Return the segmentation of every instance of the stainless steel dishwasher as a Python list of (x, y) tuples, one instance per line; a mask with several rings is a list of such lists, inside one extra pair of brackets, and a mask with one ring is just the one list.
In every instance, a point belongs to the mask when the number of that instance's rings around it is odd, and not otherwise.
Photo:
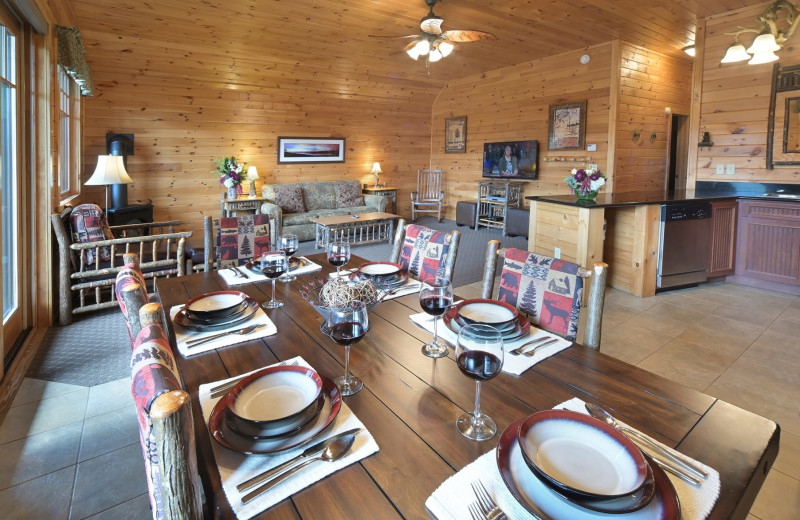
[(676, 202), (661, 205), (661, 210), (657, 278), (657, 288), (666, 288), (694, 284), (706, 281), (711, 223), (711, 204), (707, 202)]

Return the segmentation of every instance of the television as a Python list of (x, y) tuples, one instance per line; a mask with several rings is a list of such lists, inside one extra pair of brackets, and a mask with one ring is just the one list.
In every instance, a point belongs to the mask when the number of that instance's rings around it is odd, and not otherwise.
[(538, 140), (529, 140), (527, 141), (512, 141), (489, 143), (484, 144), (482, 176), (486, 178), (506, 178), (512, 180), (536, 180), (538, 173)]

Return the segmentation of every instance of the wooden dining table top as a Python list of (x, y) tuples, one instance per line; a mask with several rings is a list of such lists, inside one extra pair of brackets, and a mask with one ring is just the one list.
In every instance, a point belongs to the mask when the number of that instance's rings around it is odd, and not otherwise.
[[(456, 418), (474, 407), (475, 384), (457, 368), (452, 349), (448, 357), (435, 360), (421, 355), (420, 348), (432, 335), (412, 323), (408, 316), (422, 311), (415, 294), (380, 303), (370, 312), (370, 329), (364, 338), (350, 349), (350, 370), (365, 382), (362, 392), (343, 399), (377, 441), (380, 451), (331, 475), (254, 517), (260, 519), (357, 519), (430, 518), (424, 502), (446, 479), (497, 445), (498, 436), (480, 443), (467, 439), (456, 430)], [(481, 410), (494, 419), (500, 431), (518, 419), (555, 406), (574, 397), (602, 405), (620, 419), (720, 472), (721, 493), (709, 517), (715, 519), (745, 518), (778, 453), (780, 429), (775, 422), (581, 345), (574, 345), (538, 363), (519, 377), (503, 373), (481, 385)], [(215, 518), (236, 518), (222, 490), (210, 436), (198, 401), (198, 387), (301, 355), (319, 373), (331, 379), (344, 374), (344, 349), (319, 330), (324, 318), (299, 294), (300, 285), (333, 271), (321, 254), (308, 257), (324, 268), (289, 283), (277, 282), (276, 297), (286, 302), (282, 308), (265, 311), (277, 328), (277, 334), (184, 358), (176, 350), (172, 323), (168, 323), (172, 345), (186, 390), (191, 395), (201, 479)], [(199, 295), (229, 288), (215, 272), (157, 280), (157, 295), (166, 310)], [(261, 302), (270, 299), (270, 281), (233, 287)], [(350, 267), (364, 261), (353, 256)]]

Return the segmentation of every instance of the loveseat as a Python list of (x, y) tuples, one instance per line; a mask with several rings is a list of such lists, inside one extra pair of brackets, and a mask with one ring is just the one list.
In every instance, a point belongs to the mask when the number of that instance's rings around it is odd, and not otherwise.
[(362, 195), (360, 183), (355, 180), (346, 180), (342, 181), (320, 181), (284, 184), (263, 184), (261, 196), (269, 201), (262, 204), (261, 213), (273, 215), (281, 233), (295, 233), (301, 242), (315, 239), (315, 225), (310, 219), (333, 216), (361, 214), (371, 212), (384, 212), (389, 201), (387, 197), (376, 195)]

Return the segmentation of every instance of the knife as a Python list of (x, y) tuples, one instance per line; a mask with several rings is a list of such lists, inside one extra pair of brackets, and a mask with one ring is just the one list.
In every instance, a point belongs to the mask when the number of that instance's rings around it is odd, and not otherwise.
[(319, 442), (308, 448), (299, 455), (279, 465), (237, 485), (237, 490), (242, 492), (252, 488), (261, 483), (274, 478), (288, 471), (304, 458), (310, 457), (322, 452), (330, 445), (342, 437), (360, 432), (362, 428), (355, 428), (338, 434)]
[(242, 277), (246, 279), (250, 278), (244, 270), (240, 270), (238, 267), (234, 266), (232, 269), (237, 273), (238, 273), (240, 277)]

